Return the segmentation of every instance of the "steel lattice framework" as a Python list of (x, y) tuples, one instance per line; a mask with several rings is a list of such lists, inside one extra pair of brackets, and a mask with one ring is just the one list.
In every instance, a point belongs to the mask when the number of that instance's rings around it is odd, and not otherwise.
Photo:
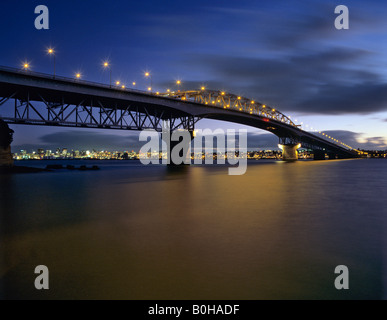
[(266, 105), (250, 99), (221, 91), (213, 90), (192, 90), (190, 91), (184, 91), (160, 93), (160, 95), (179, 99), (187, 101), (191, 101), (221, 108), (235, 110), (279, 121), (295, 127), (298, 127), (290, 118), (274, 108), (267, 106)]
[(113, 87), (87, 81), (43, 74), (4, 67), (0, 67), (0, 106), (5, 104), (10, 105), (14, 102), (14, 108), (2, 108), (2, 113), (6, 111), (7, 115), (2, 115), (2, 119), (9, 123), (19, 124), (109, 129), (134, 130), (153, 129), (161, 133), (166, 126), (172, 131), (179, 129), (183, 129), (193, 132), (196, 122), (203, 118), (234, 122), (255, 127), (274, 133), (279, 139), (280, 144), (287, 145), (295, 145), (301, 143), (303, 147), (327, 150), (350, 157), (356, 154), (356, 150), (352, 151), (330, 141), (303, 130), (300, 126), (295, 124), (290, 118), (274, 108), (244, 97), (217, 90), (207, 90), (203, 87), (199, 90), (195, 90), (159, 93), (146, 92), (134, 89)]
[(201, 118), (192, 116), (176, 117), (169, 117), (163, 109), (158, 113), (154, 111), (150, 113), (145, 106), (141, 110), (136, 106), (128, 106), (122, 109), (115, 106), (103, 104), (99, 99), (84, 99), (75, 104), (66, 103), (64, 97), (61, 102), (50, 102), (39, 94), (39, 100), (31, 101), (28, 93), (25, 99), (20, 99), (14, 98), (15, 94), (13, 94), (0, 100), (0, 106), (12, 99), (14, 100), (14, 117), (2, 117), (6, 122), (18, 124), (41, 125), (96, 128), (131, 130), (153, 129), (160, 133), (166, 125), (172, 130), (181, 129), (185, 129), (193, 132), (195, 123)]

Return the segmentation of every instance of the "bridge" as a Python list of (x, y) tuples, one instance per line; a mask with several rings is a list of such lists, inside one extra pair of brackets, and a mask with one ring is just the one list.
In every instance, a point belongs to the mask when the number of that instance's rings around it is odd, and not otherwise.
[(184, 129), (193, 133), (196, 122), (205, 118), (232, 122), (250, 126), (271, 132), (279, 138), (279, 144), (283, 151), (283, 160), (297, 160), (297, 149), (301, 147), (313, 150), (315, 159), (325, 159), (327, 154), (330, 158), (352, 158), (360, 156), (360, 152), (333, 138), (329, 140), (304, 130), (285, 115), (277, 110), (253, 100), (221, 91), (207, 90), (203, 88), (197, 90), (170, 92), (148, 92), (132, 89), (110, 86), (83, 80), (55, 76), (24, 70), (0, 67), (0, 112), (6, 102), (13, 101), (13, 115), (1, 118), (9, 124), (17, 124), (91, 128), (133, 130), (153, 129), (159, 132), (163, 131), (163, 123), (168, 123), (171, 132), (178, 129)]

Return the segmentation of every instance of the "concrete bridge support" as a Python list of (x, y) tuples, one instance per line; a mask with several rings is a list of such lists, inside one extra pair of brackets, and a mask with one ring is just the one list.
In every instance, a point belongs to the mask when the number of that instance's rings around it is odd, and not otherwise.
[(173, 132), (168, 130), (162, 132), (162, 140), (166, 143), (167, 151), (167, 165), (173, 165), (171, 166), (190, 164), (191, 162), (191, 142), (193, 138), (193, 130), (186, 130), (181, 129)]
[(298, 152), (297, 150), (300, 146), (300, 144), (288, 144), (284, 145), (280, 145), (280, 146), (282, 150), (282, 157), (283, 161), (294, 161), (298, 160)]
[(14, 163), (11, 151), (11, 146), (13, 130), (9, 128), (8, 124), (2, 120), (0, 118), (0, 167), (7, 167), (13, 166)]
[(9, 167), (14, 165), (12, 164), (14, 164), (10, 146), (4, 148), (0, 146), (0, 167)]

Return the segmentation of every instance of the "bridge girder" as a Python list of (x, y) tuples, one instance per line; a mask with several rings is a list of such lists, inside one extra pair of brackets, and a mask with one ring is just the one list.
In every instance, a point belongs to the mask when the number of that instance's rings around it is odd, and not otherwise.
[(255, 115), (269, 119), (272, 119), (295, 127), (299, 127), (290, 118), (274, 108), (270, 107), (266, 105), (251, 99), (222, 91), (214, 90), (190, 90), (188, 91), (183, 91), (160, 93), (158, 94), (165, 97), (170, 97), (180, 99), (184, 101), (192, 101), (194, 102), (226, 109), (241, 111), (253, 115)]
[(192, 131), (196, 122), (202, 118), (230, 121), (251, 126), (272, 132), (279, 137), (280, 141), (290, 141), (312, 149), (327, 149), (350, 156), (355, 156), (356, 152), (344, 148), (313, 134), (303, 130), (299, 126), (295, 125), (291, 119), (275, 109), (250, 99), (216, 90), (197, 90), (162, 93), (149, 93), (131, 89), (112, 88), (108, 86), (85, 81), (47, 75), (0, 67), (0, 106), (14, 99), (14, 115), (2, 117), (6, 122), (20, 124), (99, 128), (133, 130), (153, 129), (162, 132), (162, 121), (168, 121), (171, 130), (182, 128)]
[(54, 102), (49, 101), (39, 94), (39, 100), (30, 101), (28, 93), (25, 99), (12, 98), (17, 94), (14, 93), (0, 101), (0, 106), (11, 99), (14, 100), (14, 117), (1, 117), (5, 122), (16, 124), (57, 126), (107, 129), (136, 130), (152, 129), (158, 132), (162, 132), (163, 126), (163, 122), (167, 122), (172, 131), (178, 129), (194, 130), (194, 125), (200, 118), (188, 115), (186, 116), (177, 116), (167, 115), (165, 110), (156, 113), (153, 109), (150, 113), (147, 108), (129, 105), (124, 108), (105, 104), (96, 98), (80, 100), (78, 104), (68, 103), (63, 96), (62, 103)]

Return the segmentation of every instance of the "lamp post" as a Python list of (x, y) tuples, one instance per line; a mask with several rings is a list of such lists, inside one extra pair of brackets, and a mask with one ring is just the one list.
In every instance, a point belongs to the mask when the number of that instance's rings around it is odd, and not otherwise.
[(48, 48), (47, 51), (48, 54), (53, 56), (54, 60), (54, 72), (53, 76), (55, 80), (56, 72), (56, 56), (55, 52), (53, 48)]
[(111, 83), (112, 73), (112, 69), (108, 61), (104, 61), (106, 62), (103, 62), (103, 67), (106, 68), (104, 69), (109, 68), (110, 74), (109, 83), (110, 89), (111, 87)]
[(28, 62), (24, 62), (22, 65), (22, 69), (25, 69), (23, 70), (28, 71), (30, 68), (30, 64)]
[(181, 80), (177, 80), (176, 83), (178, 87), (178, 92), (180, 92), (180, 90)]
[(150, 82), (151, 84), (149, 88), (148, 87), (148, 91), (152, 92), (153, 87), (152, 84), (152, 76), (150, 72), (145, 72), (145, 77), (149, 77), (150, 78)]

